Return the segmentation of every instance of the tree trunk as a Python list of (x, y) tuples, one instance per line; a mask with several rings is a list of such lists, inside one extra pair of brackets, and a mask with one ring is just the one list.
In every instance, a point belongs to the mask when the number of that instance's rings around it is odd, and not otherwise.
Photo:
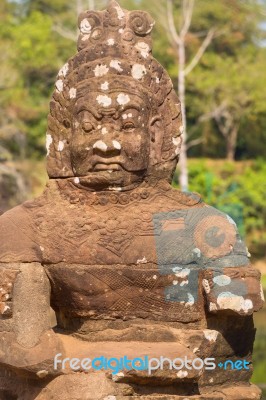
[(187, 128), (186, 109), (185, 86), (186, 82), (185, 81), (185, 64), (186, 60), (185, 53), (185, 43), (183, 37), (180, 42), (179, 49), (179, 68), (178, 85), (178, 89), (179, 99), (181, 103), (182, 116), (183, 124), (183, 143), (181, 149), (179, 163), (180, 174), (179, 179), (180, 187), (182, 191), (188, 191), (188, 177), (187, 154), (187, 147), (186, 143), (187, 139)]
[(88, 3), (89, 9), (90, 10), (94, 10), (95, 8), (95, 4), (94, 0), (88, 0), (89, 5)]
[(83, 10), (82, 1), (82, 0), (76, 0), (76, 9), (77, 15), (78, 17)]
[(235, 156), (237, 141), (238, 131), (239, 127), (236, 125), (235, 125), (230, 133), (227, 137), (226, 142), (226, 159), (230, 161), (234, 161), (235, 160)]

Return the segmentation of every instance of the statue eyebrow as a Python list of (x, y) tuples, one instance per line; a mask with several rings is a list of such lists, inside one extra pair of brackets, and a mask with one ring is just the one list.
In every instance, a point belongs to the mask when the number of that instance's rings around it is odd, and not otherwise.
[[(80, 112), (85, 111), (89, 112), (97, 119), (101, 118), (102, 114), (99, 109), (97, 109), (91, 104), (83, 104), (85, 103), (78, 105), (77, 106), (76, 110), (77, 114), (82, 113)], [(129, 103), (123, 106), (123, 109), (120, 105), (118, 110), (119, 118), (126, 110), (131, 109), (135, 109), (140, 112), (142, 108), (142, 106), (136, 102), (131, 102), (133, 103)], [(113, 110), (114, 108), (113, 106), (105, 109), (107, 111), (111, 109)]]
[(97, 110), (97, 109), (90, 104), (89, 105), (83, 104), (79, 105), (81, 106), (77, 106), (76, 110), (77, 114), (81, 113), (82, 111), (86, 111), (88, 112), (97, 119), (98, 119), (102, 116), (101, 115)]
[(121, 114), (125, 112), (126, 110), (131, 109), (136, 109), (137, 111), (141, 111), (141, 107), (142, 109), (141, 105), (140, 105), (136, 103), (128, 103), (127, 105), (123, 106), (124, 107), (120, 109), (119, 112)]

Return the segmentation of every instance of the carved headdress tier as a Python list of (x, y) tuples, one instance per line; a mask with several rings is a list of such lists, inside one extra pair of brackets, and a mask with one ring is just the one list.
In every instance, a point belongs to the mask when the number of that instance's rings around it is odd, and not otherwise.
[[(82, 101), (91, 102), (100, 125), (101, 116), (97, 112), (97, 107), (105, 109), (112, 107), (121, 108), (125, 107), (130, 96), (138, 96), (145, 100), (145, 106), (142, 110), (143, 114), (149, 113), (150, 125), (150, 157), (147, 175), (170, 179), (177, 162), (181, 144), (180, 136), (182, 132), (180, 103), (173, 89), (172, 82), (165, 70), (152, 56), (152, 43), (150, 34), (154, 26), (154, 22), (148, 13), (141, 11), (128, 11), (121, 8), (115, 1), (111, 1), (107, 9), (101, 12), (85, 11), (79, 17), (79, 24), (80, 34), (78, 40), (78, 53), (65, 64), (59, 72), (56, 82), (56, 86), (51, 103), (47, 136), (47, 165), (48, 173), (51, 178), (69, 177), (78, 176), (71, 160), (71, 139), (75, 125), (74, 117), (82, 108)], [(156, 141), (151, 132), (156, 129)]]
[[(155, 23), (148, 13), (141, 11), (135, 11), (129, 12), (121, 8), (117, 2), (111, 1), (107, 10), (102, 12), (88, 11), (81, 13), (79, 17), (79, 23), (80, 35), (78, 41), (78, 51), (85, 49), (83, 48), (91, 47), (98, 43), (104, 43), (110, 46), (115, 46), (123, 53), (124, 49), (124, 56), (128, 56), (128, 46), (124, 46), (125, 42), (130, 42), (136, 45), (142, 38), (142, 47), (140, 45), (135, 48), (135, 51), (142, 51), (146, 58), (147, 57), (151, 47), (151, 39), (150, 34)], [(105, 52), (109, 55), (109, 51)]]

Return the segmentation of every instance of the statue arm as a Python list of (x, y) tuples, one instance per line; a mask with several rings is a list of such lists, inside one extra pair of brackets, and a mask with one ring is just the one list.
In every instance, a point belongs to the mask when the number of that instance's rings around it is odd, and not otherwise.
[(8, 365), (16, 370), (24, 370), (31, 374), (34, 373), (38, 375), (39, 371), (46, 371), (47, 374), (54, 374), (53, 360), (57, 353), (63, 353), (60, 342), (58, 338), (52, 329), (51, 325), (50, 308), (50, 283), (43, 266), (40, 263), (35, 262), (31, 263), (0, 263), (0, 277), (1, 281), (0, 300), (0, 330), (2, 339), (0, 342), (0, 365)]
[(260, 272), (250, 265), (218, 269), (213, 268), (204, 271), (203, 275), (202, 284), (207, 306), (208, 312), (213, 313), (231, 311), (243, 316), (250, 315), (254, 312), (258, 311), (262, 308), (264, 301), (264, 297), (261, 283), (260, 282)]
[(41, 369), (53, 374), (53, 359), (56, 353), (62, 353), (60, 342), (51, 327), (50, 282), (42, 264), (42, 254), (34, 227), (34, 220), (23, 205), (15, 208), (3, 214), (0, 218), (0, 330), (1, 334), (0, 349), (0, 365), (8, 365), (16, 370), (24, 370), (30, 373), (38, 373)]
[[(248, 251), (245, 244), (241, 239), (236, 225), (232, 219), (224, 214), (223, 216), (227, 219), (226, 223), (221, 225), (217, 236), (219, 239), (219, 231), (221, 234), (220, 239), (224, 234), (224, 241), (221, 245), (221, 255), (216, 254), (216, 258), (212, 259), (205, 269), (203, 270), (201, 282), (207, 305), (208, 312), (212, 313), (232, 311), (240, 315), (250, 315), (254, 312), (258, 311), (262, 308), (264, 301), (262, 286), (260, 282), (261, 274), (250, 264)], [(228, 250), (225, 249), (228, 245)]]

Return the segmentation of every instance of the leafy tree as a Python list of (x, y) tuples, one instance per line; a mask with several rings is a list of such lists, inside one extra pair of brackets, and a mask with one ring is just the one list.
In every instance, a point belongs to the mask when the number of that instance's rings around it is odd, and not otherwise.
[[(149, 2), (141, 1), (146, 7), (157, 11), (156, 18), (164, 28), (164, 39), (165, 33), (174, 28), (178, 31), (182, 28), (185, 16), (190, 13), (190, 29), (185, 36), (185, 53), (188, 65), (180, 67), (180, 51), (176, 51), (176, 42), (169, 37), (168, 47), (161, 37), (156, 37), (156, 49), (161, 42), (161, 51), (157, 53), (163, 65), (167, 67), (171, 75), (185, 107), (183, 105), (183, 114), (186, 118), (184, 108), (186, 110), (188, 122), (187, 133), (187, 148), (192, 155), (209, 155), (234, 159), (236, 152), (238, 156), (247, 156), (248, 152), (242, 150), (250, 141), (245, 129), (247, 124), (257, 131), (256, 126), (264, 126), (258, 135), (258, 140), (262, 138), (265, 127), (263, 111), (255, 112), (258, 107), (265, 109), (265, 100), (261, 98), (262, 91), (261, 86), (265, 80), (264, 70), (266, 65), (265, 50), (260, 44), (265, 35), (265, 31), (260, 23), (264, 19), (263, 8), (260, 1), (222, 0), (218, 2), (211, 2), (207, 0), (194, 1), (182, 0), (165, 0), (159, 1), (150, 0)], [(166, 1), (174, 4), (174, 13), (173, 20), (169, 22), (166, 13)], [(252, 148), (261, 154), (266, 151), (266, 147), (259, 141), (255, 147), (254, 136), (252, 142)], [(184, 88), (184, 75), (186, 75), (186, 105), (184, 95), (180, 92), (180, 86)], [(215, 28), (213, 40), (208, 43), (208, 39), (212, 32), (211, 27)], [(205, 49), (204, 44), (209, 44), (204, 55), (200, 58), (202, 48)], [(201, 142), (202, 146), (195, 150), (190, 146)], [(184, 48), (182, 58), (181, 64), (184, 64)], [(190, 75), (190, 66), (195, 67)], [(176, 36), (174, 31), (171, 36)], [(169, 53), (172, 60), (169, 60)]]

